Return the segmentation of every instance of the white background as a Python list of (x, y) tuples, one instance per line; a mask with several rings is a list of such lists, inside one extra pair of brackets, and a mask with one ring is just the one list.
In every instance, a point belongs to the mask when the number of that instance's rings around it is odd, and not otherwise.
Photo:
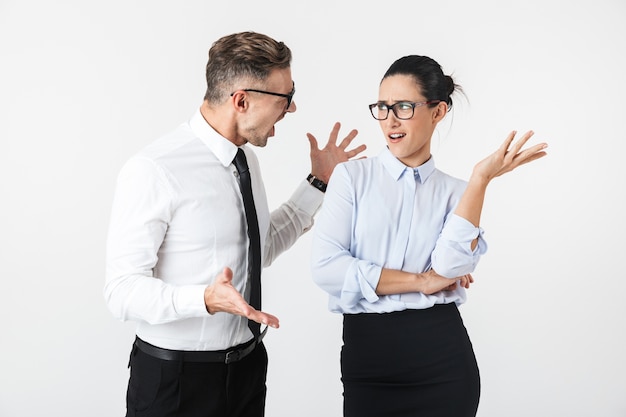
[[(259, 152), (271, 208), (282, 202), (309, 172), (307, 132), (312, 132), (324, 143), (335, 120), (343, 123), (342, 133), (357, 127), (371, 157), (385, 145), (377, 124), (368, 113), (367, 104), (376, 101), (379, 80), (393, 60), (407, 54), (431, 55), (464, 87), (468, 100), (460, 99), (432, 142), (439, 168), (466, 179), (474, 163), (495, 149), (511, 130), (535, 130), (534, 143), (547, 140), (549, 156), (497, 180), (489, 188), (483, 222), (490, 248), (474, 275), (476, 280), (462, 313), (476, 351), (483, 383), (479, 417), (551, 416), (626, 416), (626, 306), (624, 174), (626, 70), (626, 2), (618, 0), (435, 1), (320, 1), (310, 4), (291, 1), (158, 1), (0, 0), (0, 371), (0, 416), (122, 416), (134, 324), (115, 321), (106, 309), (102, 295), (106, 231), (116, 175), (124, 161), (136, 151), (191, 116), (204, 95), (204, 68), (210, 44), (221, 36), (243, 30), (261, 31), (287, 43), (292, 49), (298, 111), (282, 120), (268, 146)], [(310, 235), (306, 235), (264, 273), (264, 307), (281, 319), (281, 329), (270, 331), (267, 416), (341, 416), (340, 374), (341, 317), (327, 312), (325, 294), (311, 282), (309, 267)]]

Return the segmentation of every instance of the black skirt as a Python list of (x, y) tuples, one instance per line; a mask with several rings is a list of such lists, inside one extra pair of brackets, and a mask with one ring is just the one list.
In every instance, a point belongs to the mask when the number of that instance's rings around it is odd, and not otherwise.
[(480, 377), (472, 346), (456, 305), (452, 303), (421, 310), (408, 310), (390, 313), (345, 314), (344, 319), (341, 361), (342, 380), (344, 388), (344, 417), (392, 417), (399, 416), (416, 417), (472, 417), (476, 415), (480, 392)]

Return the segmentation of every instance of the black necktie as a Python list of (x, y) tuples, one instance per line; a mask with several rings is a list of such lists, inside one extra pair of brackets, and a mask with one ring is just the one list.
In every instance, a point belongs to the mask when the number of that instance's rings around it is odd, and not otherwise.
[[(261, 310), (261, 251), (259, 229), (257, 215), (254, 203), (249, 170), (246, 157), (242, 149), (240, 147), (233, 162), (239, 174), (240, 180), (240, 190), (242, 194), (247, 223), (247, 227), (250, 245), (248, 253), (248, 271), (250, 287), (250, 297), (249, 304), (257, 310)], [(256, 338), (260, 333), (260, 324), (249, 319), (248, 326)]]

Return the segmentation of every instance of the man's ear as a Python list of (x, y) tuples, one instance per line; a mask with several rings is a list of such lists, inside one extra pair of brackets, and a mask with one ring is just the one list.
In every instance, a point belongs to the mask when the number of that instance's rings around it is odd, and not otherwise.
[(231, 102), (233, 106), (234, 109), (238, 112), (242, 112), (246, 110), (248, 106), (247, 97), (247, 96), (246, 92), (242, 91), (235, 91), (231, 96)]

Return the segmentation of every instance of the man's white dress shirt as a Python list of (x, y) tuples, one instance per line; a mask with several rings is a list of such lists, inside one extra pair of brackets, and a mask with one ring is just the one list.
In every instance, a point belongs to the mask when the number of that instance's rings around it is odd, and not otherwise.
[[(227, 313), (209, 314), (205, 308), (204, 290), (225, 267), (233, 269), (233, 285), (246, 297), (248, 240), (245, 217), (236, 168), (232, 163), (238, 147), (214, 131), (198, 110), (189, 121), (145, 148), (127, 162), (119, 174), (112, 210), (107, 244), (105, 296), (108, 307), (118, 319), (137, 321), (137, 335), (145, 341), (162, 348), (184, 350), (221, 350), (246, 342), (252, 337), (245, 318)], [(323, 201), (323, 194), (304, 180), (288, 201), (270, 214), (257, 158), (250, 147), (243, 146), (249, 164), (262, 244), (263, 265), (267, 266), (313, 225), (313, 217)]]

